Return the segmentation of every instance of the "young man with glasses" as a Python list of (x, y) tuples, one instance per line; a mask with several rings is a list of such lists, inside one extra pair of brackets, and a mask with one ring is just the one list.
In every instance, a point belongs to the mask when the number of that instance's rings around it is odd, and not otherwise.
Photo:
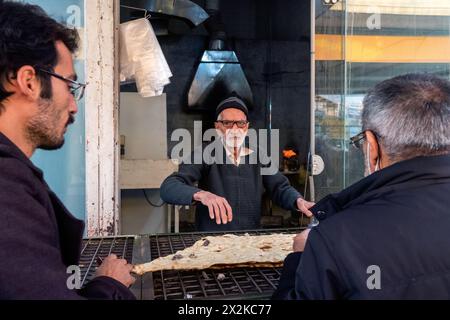
[[(261, 165), (257, 163), (251, 163), (250, 156), (257, 151), (246, 147), (244, 143), (249, 128), (248, 115), (248, 110), (244, 102), (237, 97), (231, 96), (223, 101), (217, 106), (215, 128), (218, 134), (223, 152), (224, 160), (217, 155), (212, 163), (206, 163), (201, 155), (202, 163), (182, 163), (179, 168), (179, 172), (173, 174), (164, 181), (161, 187), (161, 196), (164, 201), (171, 204), (184, 205), (197, 204), (196, 213), (196, 226), (199, 231), (214, 231), (247, 230), (260, 228), (263, 193), (265, 189), (275, 203), (288, 210), (299, 210), (310, 216), (309, 208), (314, 204), (304, 200), (301, 196), (289, 183), (287, 178), (278, 172), (271, 175), (261, 175)], [(193, 153), (192, 160), (197, 157)]]
[(98, 268), (94, 279), (81, 290), (75, 290), (76, 282), (70, 281), (73, 272), (68, 272), (68, 268), (79, 264), (84, 226), (84, 222), (73, 217), (46, 183), (41, 170), (34, 166), (30, 159), (36, 149), (54, 150), (63, 146), (65, 133), (69, 125), (74, 122), (77, 106), (76, 102), (82, 98), (86, 85), (76, 81), (72, 57), (78, 45), (78, 34), (48, 17), (42, 9), (36, 6), (14, 2), (0, 2), (0, 244), (0, 299), (80, 299), (84, 298), (99, 299), (134, 299), (133, 293), (128, 288), (134, 280), (130, 273), (132, 267), (124, 260), (112, 255), (106, 258)]

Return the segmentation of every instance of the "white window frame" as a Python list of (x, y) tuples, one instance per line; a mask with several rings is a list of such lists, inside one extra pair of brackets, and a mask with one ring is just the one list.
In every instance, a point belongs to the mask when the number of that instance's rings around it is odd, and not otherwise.
[(118, 125), (119, 117), (119, 79), (118, 75), (119, 65), (119, 35), (118, 31), (120, 15), (120, 0), (85, 0), (85, 27), (84, 31), (85, 69), (88, 86), (85, 97), (86, 115), (85, 123), (86, 181), (86, 227), (88, 237), (99, 236), (108, 236), (120, 234), (120, 221), (119, 156), (120, 149)]

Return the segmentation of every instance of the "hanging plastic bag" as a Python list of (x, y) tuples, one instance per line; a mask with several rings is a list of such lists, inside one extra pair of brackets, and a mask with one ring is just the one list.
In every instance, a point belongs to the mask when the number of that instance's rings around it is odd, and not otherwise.
[(161, 95), (165, 86), (170, 83), (171, 72), (150, 22), (146, 18), (142, 18), (124, 23), (120, 25), (121, 44), (120, 49), (120, 78), (121, 82), (125, 82), (135, 80), (138, 91), (142, 97), (148, 97)]

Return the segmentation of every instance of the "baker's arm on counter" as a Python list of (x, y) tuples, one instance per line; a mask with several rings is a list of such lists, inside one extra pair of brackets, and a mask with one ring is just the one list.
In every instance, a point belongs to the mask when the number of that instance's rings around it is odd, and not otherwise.
[(224, 198), (202, 189), (195, 186), (195, 183), (201, 179), (205, 169), (205, 165), (201, 164), (181, 164), (178, 172), (174, 173), (164, 180), (160, 188), (161, 198), (166, 203), (177, 205), (191, 205), (197, 202), (199, 202), (208, 207), (210, 219), (215, 219), (217, 224), (225, 224), (232, 221), (232, 209), (227, 200)]
[(279, 172), (272, 175), (263, 175), (263, 180), (264, 186), (266, 190), (270, 195), (275, 204), (276, 204), (287, 210), (296, 210), (302, 212), (308, 216), (312, 216), (312, 212), (309, 210), (314, 204), (313, 202), (309, 202), (303, 199), (300, 193), (294, 188), (290, 184), (288, 179), (284, 175)]
[(179, 167), (179, 171), (172, 174), (163, 181), (160, 188), (161, 199), (167, 203), (175, 205), (191, 205), (195, 201), (193, 198), (194, 194), (202, 190), (194, 185), (202, 178), (203, 170), (203, 164), (181, 164)]

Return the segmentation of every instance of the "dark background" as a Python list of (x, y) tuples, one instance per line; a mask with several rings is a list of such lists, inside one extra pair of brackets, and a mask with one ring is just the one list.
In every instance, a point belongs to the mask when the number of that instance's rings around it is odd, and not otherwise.
[[(267, 128), (280, 129), (280, 148), (291, 147), (299, 151), (300, 162), (305, 164), (309, 145), (310, 117), (310, 2), (305, 0), (221, 0), (221, 13), (228, 39), (227, 44), (228, 48), (235, 51), (253, 92), (254, 104), (251, 109), (249, 119), (253, 128)], [(215, 105), (209, 111), (199, 112), (189, 111), (187, 105), (188, 92), (203, 52), (208, 48), (209, 36), (203, 24), (195, 27), (186, 21), (174, 18), (152, 14), (150, 20), (157, 34), (168, 31), (167, 35), (157, 36), (173, 75), (170, 85), (166, 86), (164, 91), (167, 95), (168, 133), (168, 153), (176, 143), (170, 141), (171, 132), (179, 127), (193, 130), (193, 121), (198, 120), (204, 121), (204, 131), (212, 122)], [(121, 9), (122, 22), (142, 16), (142, 12)], [(135, 85), (124, 85), (121, 91), (136, 91)], [(192, 1), (205, 8), (203, 0)], [(272, 106), (271, 119), (269, 109), (270, 101)]]

